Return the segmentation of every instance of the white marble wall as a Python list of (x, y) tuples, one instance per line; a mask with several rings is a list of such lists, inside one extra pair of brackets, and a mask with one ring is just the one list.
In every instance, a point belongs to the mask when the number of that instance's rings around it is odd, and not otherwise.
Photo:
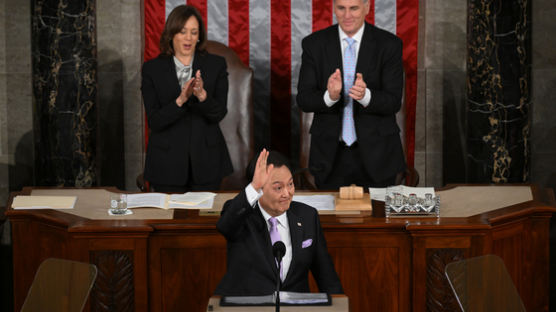
[(31, 61), (31, 28), (30, 1), (6, 0), (0, 0), (0, 206), (3, 206), (13, 185), (32, 184), (33, 159), (32, 108)]
[(532, 106), (531, 150), (532, 154), (531, 160), (532, 164), (531, 177), (532, 182), (551, 187), (556, 191), (556, 64), (556, 18), (556, 8), (553, 0), (535, 0), (532, 5), (532, 17), (533, 23), (532, 32), (532, 97), (533, 101)]
[(6, 22), (5, 10), (5, 0), (0, 0), (0, 208), (4, 205), (8, 188), (8, 167), (7, 142), (8, 138), (7, 133), (7, 118), (6, 95), (6, 54), (5, 47), (6, 39), (5, 28), (4, 26)]
[[(110, 128), (110, 118), (123, 113), (123, 139), (115, 142), (123, 145), (124, 156), (119, 159), (125, 170), (125, 190), (137, 191), (135, 180), (138, 174), (142, 173), (143, 167), (143, 145), (144, 115), (140, 90), (143, 42), (142, 37), (142, 21), (141, 0), (96, 0), (97, 11), (98, 92), (99, 96), (98, 109), (100, 118), (99, 123), (99, 131), (103, 136), (104, 142), (99, 142), (99, 146), (110, 147), (111, 142), (105, 141), (111, 137), (110, 129), (104, 126), (107, 122)], [(114, 165), (105, 161), (100, 165), (105, 166)], [(114, 184), (100, 180), (101, 185)], [(104, 154), (110, 151), (106, 148)]]
[(465, 95), (466, 63), (466, 38), (467, 6), (466, 1), (448, 0), (420, 0), (420, 9), (418, 63), (418, 90), (416, 114), (415, 153), (415, 166), (420, 175), (420, 185), (438, 187), (444, 185), (443, 172), (443, 133), (445, 108), (450, 109), (463, 103)]

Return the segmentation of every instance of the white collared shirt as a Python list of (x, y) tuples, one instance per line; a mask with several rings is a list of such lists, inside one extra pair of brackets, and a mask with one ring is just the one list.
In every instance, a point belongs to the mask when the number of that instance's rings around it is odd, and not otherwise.
[[(363, 23), (363, 25), (351, 38), (355, 40), (356, 44), (355, 51), (355, 55), (356, 59), (357, 59), (364, 31), (365, 26)], [(340, 26), (338, 26), (340, 43), (342, 47), (341, 50), (342, 55), (342, 59), (343, 59), (345, 50), (348, 46), (348, 45), (345, 39), (349, 37), (342, 29)]]
[[(365, 24), (363, 24), (360, 28), (351, 38), (355, 40), (355, 55), (357, 61), (362, 39), (362, 37), (364, 32)], [(341, 46), (342, 61), (344, 56), (344, 52), (348, 45), (345, 39), (349, 36), (342, 30), (340, 26), (338, 26), (339, 34), (339, 38)], [(366, 88), (364, 97), (359, 101), (357, 102), (366, 108), (369, 104), (371, 99), (371, 93), (369, 88)], [(330, 107), (338, 101), (331, 100), (328, 90), (325, 91), (324, 97), (324, 101), (327, 106)], [(365, 78), (363, 76), (363, 81)]]
[(173, 56), (173, 60), (175, 65), (176, 72), (178, 80), (180, 79), (179, 74), (181, 70), (188, 66), (190, 67), (190, 69), (187, 77), (185, 77), (185, 81), (187, 81), (192, 78), (193, 72), (192, 66), (194, 58), (194, 54), (189, 65), (185, 65), (175, 56)]
[[(283, 243), (286, 247), (286, 252), (282, 260), (282, 268), (283, 275), (282, 282), (286, 277), (291, 263), (292, 257), (292, 250), (291, 237), (288, 220), (287, 213), (284, 213), (279, 216), (275, 218), (278, 220), (278, 230)], [(270, 224), (268, 220), (273, 217), (265, 211), (258, 200), (263, 194), (262, 190), (258, 192), (255, 190), (251, 183), (245, 188), (246, 197), (249, 203), (253, 208), (257, 202), (259, 207), (259, 208), (264, 218), (270, 235)]]

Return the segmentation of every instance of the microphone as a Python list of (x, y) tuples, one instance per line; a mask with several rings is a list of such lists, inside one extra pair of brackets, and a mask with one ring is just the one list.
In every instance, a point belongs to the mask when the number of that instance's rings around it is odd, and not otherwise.
[(278, 267), (277, 279), (276, 294), (275, 307), (276, 307), (275, 311), (278, 312), (281, 310), (279, 308), (280, 304), (280, 297), (279, 295), (281, 280), (280, 278), (281, 264), (282, 259), (285, 254), (286, 250), (285, 244), (281, 241), (276, 241), (273, 246), (273, 254), (276, 259)]
[(279, 266), (282, 259), (285, 254), (286, 250), (285, 244), (281, 241), (278, 241), (274, 243), (273, 248), (273, 253), (274, 257), (277, 259)]

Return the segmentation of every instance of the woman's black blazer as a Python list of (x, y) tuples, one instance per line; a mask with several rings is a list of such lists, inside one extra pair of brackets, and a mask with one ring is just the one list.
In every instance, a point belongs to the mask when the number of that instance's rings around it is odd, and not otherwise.
[(193, 75), (200, 69), (207, 96), (206, 101), (200, 102), (193, 94), (181, 108), (174, 102), (181, 92), (172, 56), (159, 55), (156, 59), (145, 62), (142, 69), (142, 94), (150, 131), (144, 173), (144, 178), (151, 183), (180, 186), (188, 184), (188, 177), (193, 177), (196, 184), (210, 184), (219, 183), (222, 178), (232, 172), (233, 168), (225, 141), (218, 123), (224, 118), (227, 112), (228, 74), (224, 58), (204, 52), (195, 52), (193, 64)]

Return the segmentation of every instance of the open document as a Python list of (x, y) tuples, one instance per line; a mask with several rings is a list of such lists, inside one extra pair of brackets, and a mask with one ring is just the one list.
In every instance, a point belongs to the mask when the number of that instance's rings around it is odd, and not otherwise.
[(152, 207), (166, 209), (211, 209), (213, 205), (216, 194), (208, 192), (189, 192), (184, 194), (147, 193), (129, 194), (127, 196), (127, 208)]
[(333, 195), (294, 195), (292, 200), (306, 204), (318, 210), (328, 210), (333, 211), (335, 208), (335, 199)]

